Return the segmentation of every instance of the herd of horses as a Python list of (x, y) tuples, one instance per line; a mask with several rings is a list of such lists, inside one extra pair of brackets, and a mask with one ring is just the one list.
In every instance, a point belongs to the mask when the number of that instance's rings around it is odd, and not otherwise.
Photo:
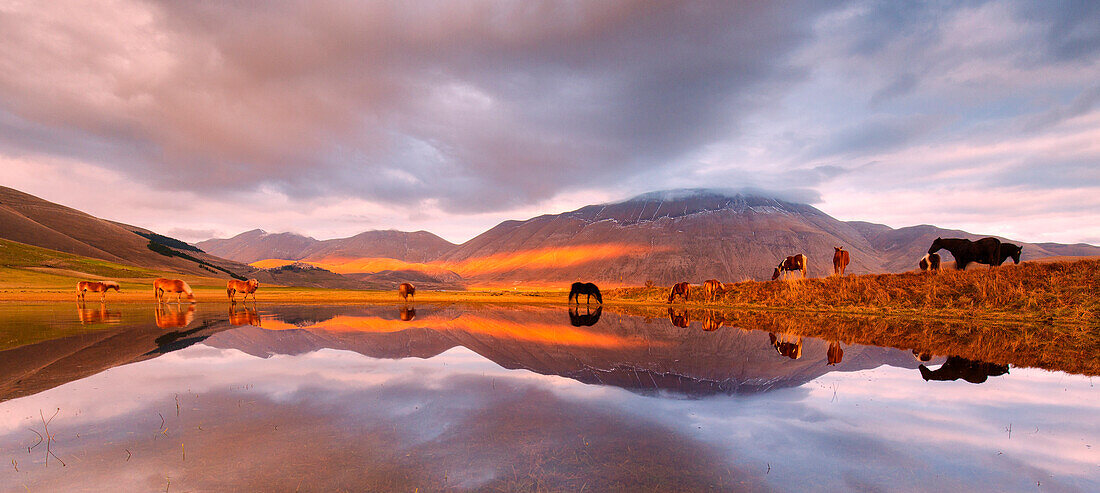
[[(941, 265), (941, 258), (937, 251), (948, 250), (956, 260), (955, 266), (956, 270), (963, 270), (971, 263), (985, 264), (993, 267), (1001, 265), (1010, 258), (1015, 264), (1019, 264), (1022, 251), (1022, 246), (1000, 241), (992, 236), (974, 241), (958, 238), (937, 238), (929, 248), (926, 255), (919, 260), (918, 267), (923, 271), (939, 272)], [(803, 279), (807, 278), (808, 258), (805, 254), (799, 253), (785, 258), (774, 268), (771, 279), (774, 281), (798, 271)], [(844, 276), (847, 267), (850, 263), (850, 252), (838, 245), (834, 248), (833, 263), (833, 275)], [(713, 303), (728, 288), (717, 279), (710, 279), (701, 283), (705, 301)], [(677, 298), (687, 301), (692, 285), (687, 282), (679, 282), (672, 287), (666, 301), (672, 304)]]
[[(169, 295), (176, 294), (176, 302), (181, 303), (184, 295), (192, 303), (196, 303), (193, 290), (186, 281), (178, 279), (157, 278), (153, 282), (154, 297), (159, 304), (170, 302)], [(77, 285), (77, 297), (79, 302), (84, 303), (87, 292), (101, 293), (101, 302), (105, 302), (106, 294), (110, 289), (120, 293), (120, 284), (115, 281), (80, 281)], [(250, 279), (246, 281), (234, 280), (228, 280), (226, 290), (227, 296), (231, 302), (236, 302), (236, 297), (238, 293), (243, 295), (243, 299), (247, 301), (249, 294), (255, 302), (256, 300), (255, 294), (259, 287), (259, 282), (255, 279)]]

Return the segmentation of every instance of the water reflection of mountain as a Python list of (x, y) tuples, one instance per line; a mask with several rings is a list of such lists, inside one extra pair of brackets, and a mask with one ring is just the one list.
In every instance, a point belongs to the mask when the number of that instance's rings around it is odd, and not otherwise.
[[(138, 316), (128, 315), (125, 319), (134, 323), (106, 330), (82, 333), (17, 347), (0, 352), (0, 401), (29, 395), (90, 376), (113, 367), (145, 360), (201, 342), (210, 335), (232, 327), (223, 317), (207, 317), (198, 322), (190, 321), (194, 316), (194, 308), (185, 307), (171, 314), (172, 319), (186, 321), (185, 327), (164, 323), (164, 308), (141, 307), (146, 319), (142, 322), (137, 321)], [(160, 328), (158, 323), (172, 329)]]
[(772, 388), (798, 386), (831, 371), (854, 371), (888, 365), (917, 369), (918, 362), (909, 353), (893, 349), (854, 345), (845, 347), (843, 361), (829, 366), (829, 342), (803, 337), (801, 358), (795, 360), (777, 353), (767, 331), (729, 329), (713, 331), (676, 327), (663, 320), (652, 320), (615, 313), (603, 314), (599, 323), (591, 327), (574, 327), (565, 308), (529, 307), (514, 310), (468, 309), (421, 306), (414, 321), (393, 323), (399, 314), (396, 307), (352, 307), (319, 323), (306, 326), (291, 324), (278, 325), (278, 320), (302, 320), (295, 307), (280, 308), (262, 328), (248, 327), (218, 333), (206, 340), (206, 345), (237, 349), (263, 358), (275, 354), (299, 354), (325, 348), (348, 350), (376, 358), (429, 358), (457, 346), (464, 346), (503, 367), (571, 378), (587, 383), (612, 385), (640, 391), (666, 390), (693, 395), (761, 392)]

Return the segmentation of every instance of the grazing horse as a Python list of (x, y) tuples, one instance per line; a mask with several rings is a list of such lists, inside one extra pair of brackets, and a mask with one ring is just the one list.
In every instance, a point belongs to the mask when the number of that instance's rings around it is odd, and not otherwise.
[(230, 280), (227, 284), (227, 295), (231, 301), (235, 301), (235, 294), (239, 292), (244, 294), (244, 300), (247, 300), (248, 295), (251, 294), (255, 302), (255, 293), (259, 285), (258, 280), (254, 279), (249, 279), (248, 281)]
[(1022, 251), (1022, 246), (1016, 245), (1015, 244), (1002, 242), (1000, 245), (1000, 250), (996, 264), (998, 266), (1002, 265), (1008, 258), (1012, 258), (1015, 264), (1019, 264)]
[(86, 291), (97, 292), (101, 293), (101, 302), (105, 302), (105, 295), (108, 290), (113, 289), (118, 293), (120, 290), (120, 284), (114, 281), (81, 281), (77, 283), (78, 300), (82, 302), (85, 300)]
[(835, 365), (841, 363), (843, 358), (843, 350), (839, 341), (830, 341), (827, 352), (827, 365)]
[(586, 296), (586, 305), (589, 303), (592, 297), (596, 298), (598, 303), (602, 304), (602, 296), (597, 286), (592, 283), (586, 283), (576, 282), (572, 284), (568, 299), (569, 304), (575, 302), (579, 305), (579, 298), (582, 294)]
[(770, 340), (773, 346), (781, 356), (785, 356), (793, 360), (801, 358), (803, 345), (802, 337), (785, 333), (781, 333), (778, 337), (773, 333), (769, 333)]
[(690, 284), (687, 282), (681, 282), (674, 285), (671, 289), (668, 299), (667, 303), (672, 303), (675, 297), (679, 296), (686, 302), (689, 295), (690, 288)]
[(942, 366), (935, 370), (931, 370), (922, 364), (918, 367), (922, 377), (926, 381), (952, 381), (960, 378), (968, 382), (978, 384), (985, 382), (989, 376), (998, 376), (1010, 373), (1008, 365), (1003, 365), (972, 360), (950, 355)]
[(670, 307), (669, 306), (668, 311), (669, 320), (672, 324), (677, 327), (684, 328), (688, 328), (690, 324), (690, 320), (687, 316), (685, 312), (681, 311), (677, 311)]
[(773, 273), (772, 280), (778, 279), (782, 273), (796, 271), (800, 271), (803, 279), (806, 277), (807, 265), (808, 261), (806, 256), (802, 253), (793, 256), (789, 256), (776, 267)]
[(416, 316), (416, 312), (414, 308), (405, 306), (402, 306), (400, 309), (399, 316), (401, 321), (412, 321)]
[(401, 297), (407, 302), (409, 297), (411, 296), (415, 298), (415, 286), (408, 282), (399, 284), (398, 292)]
[(153, 284), (155, 297), (160, 304), (162, 301), (167, 302), (166, 293), (177, 293), (177, 303), (179, 303), (182, 294), (186, 294), (191, 303), (195, 303), (195, 299), (191, 287), (184, 281), (175, 279), (157, 278)]
[(941, 249), (947, 249), (956, 260), (956, 270), (964, 270), (968, 264), (973, 263), (987, 264), (992, 268), (1000, 256), (1000, 241), (992, 236), (975, 241), (957, 238), (936, 238), (928, 250), (929, 254), (935, 253)]
[(245, 305), (243, 309), (238, 310), (235, 305), (231, 305), (229, 309), (229, 323), (235, 326), (248, 325), (257, 327), (261, 326), (262, 320), (259, 314), (256, 310)]
[(602, 305), (597, 306), (594, 312), (589, 306), (586, 305), (586, 313), (579, 313), (579, 306), (570, 306), (568, 311), (571, 325), (575, 327), (592, 326), (598, 322), (602, 313)]
[(928, 271), (930, 270), (934, 272), (939, 271), (941, 266), (941, 258), (939, 254), (935, 253), (930, 253), (923, 256), (919, 263), (919, 266), (922, 271)]
[(843, 249), (843, 247), (834, 247), (834, 255), (833, 259), (834, 275), (843, 276), (846, 268), (850, 262), (849, 252)]
[(709, 279), (702, 284), (704, 294), (708, 302), (714, 303), (719, 296), (723, 293), (725, 289), (723, 284), (716, 279)]

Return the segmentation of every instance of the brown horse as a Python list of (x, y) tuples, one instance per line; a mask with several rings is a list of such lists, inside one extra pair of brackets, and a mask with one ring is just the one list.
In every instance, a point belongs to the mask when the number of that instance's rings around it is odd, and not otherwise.
[(190, 302), (194, 304), (195, 300), (191, 287), (184, 281), (175, 279), (157, 278), (153, 284), (155, 297), (159, 303), (163, 302), (167, 302), (166, 294), (173, 293), (177, 294), (177, 303), (179, 303), (182, 294), (186, 294)]
[(174, 307), (169, 304), (158, 304), (155, 308), (155, 321), (158, 328), (178, 328), (185, 327), (194, 321), (195, 309), (194, 305), (189, 305), (185, 311), (181, 311), (179, 306)]
[(723, 293), (725, 289), (723, 284), (716, 279), (710, 279), (705, 281), (702, 285), (705, 297), (706, 297), (707, 301), (712, 303), (716, 301), (719, 296)]
[(78, 300), (82, 302), (85, 300), (85, 295), (88, 291), (101, 293), (101, 302), (105, 302), (105, 295), (108, 290), (113, 289), (117, 292), (121, 291), (119, 283), (112, 281), (81, 281), (77, 283)]
[(258, 280), (254, 279), (249, 279), (248, 281), (230, 280), (227, 284), (227, 294), (230, 300), (231, 301), (235, 301), (235, 294), (239, 292), (244, 294), (244, 300), (247, 300), (249, 294), (251, 294), (255, 303), (255, 293), (259, 285)]
[(827, 365), (835, 365), (841, 363), (843, 358), (843, 350), (839, 341), (830, 341), (827, 352)]
[(399, 295), (406, 301), (408, 301), (408, 298), (411, 296), (415, 298), (415, 294), (416, 288), (410, 283), (405, 282), (399, 285), (398, 291)]
[(681, 282), (674, 285), (671, 290), (668, 299), (668, 303), (672, 303), (675, 297), (679, 296), (686, 302), (689, 295), (690, 288), (690, 284), (687, 282)]
[(783, 273), (787, 272), (800, 271), (803, 279), (806, 277), (807, 265), (808, 261), (805, 255), (801, 253), (793, 256), (789, 256), (774, 269), (772, 280), (778, 279), (781, 275)]
[(941, 266), (941, 256), (937, 253), (931, 253), (925, 255), (919, 262), (919, 266), (922, 271), (929, 271), (936, 272), (940, 270)]
[(833, 259), (834, 275), (843, 276), (846, 268), (850, 262), (849, 252), (843, 249), (843, 247), (834, 247), (835, 250)]

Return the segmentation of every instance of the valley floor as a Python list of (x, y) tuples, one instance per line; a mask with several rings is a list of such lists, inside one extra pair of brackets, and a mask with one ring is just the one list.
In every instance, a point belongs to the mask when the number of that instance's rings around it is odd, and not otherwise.
[[(706, 301), (698, 285), (694, 285), (687, 300), (676, 299), (675, 308), (745, 309), (758, 308), (817, 313), (849, 313), (1054, 323), (1097, 324), (1100, 314), (1100, 258), (1063, 262), (1034, 262), (961, 272), (883, 274), (760, 282), (748, 281), (725, 285), (725, 292), (712, 302)], [(69, 270), (44, 267), (0, 267), (0, 302), (76, 301), (75, 284), (80, 279), (100, 277)], [(270, 286), (262, 286), (257, 297), (265, 303), (401, 303), (395, 291), (372, 291)], [(419, 291), (413, 302), (566, 303), (566, 290), (497, 290)], [(635, 287), (605, 290), (605, 302), (609, 305), (649, 306), (663, 310), (667, 305), (668, 287)], [(149, 272), (140, 277), (114, 278), (121, 282), (122, 292), (107, 294), (108, 302), (153, 302), (150, 278), (166, 274)], [(187, 278), (194, 288), (197, 303), (227, 302), (224, 280), (215, 278)], [(87, 300), (98, 301), (99, 295), (90, 293)]]

